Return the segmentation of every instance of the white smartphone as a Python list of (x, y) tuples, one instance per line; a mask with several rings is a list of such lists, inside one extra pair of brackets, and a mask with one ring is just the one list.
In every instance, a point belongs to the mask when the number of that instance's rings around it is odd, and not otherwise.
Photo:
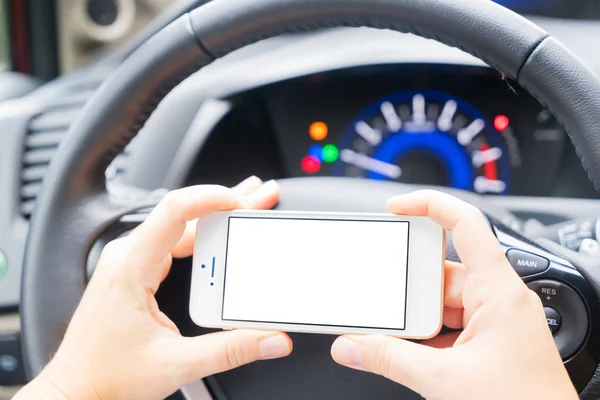
[(442, 324), (445, 235), (441, 227), (427, 217), (410, 217), (387, 214), (265, 211), (234, 210), (214, 213), (198, 221), (190, 295), (190, 316), (195, 323), (204, 327), (229, 329), (244, 328), (328, 334), (382, 334), (415, 339), (425, 339), (437, 335)]

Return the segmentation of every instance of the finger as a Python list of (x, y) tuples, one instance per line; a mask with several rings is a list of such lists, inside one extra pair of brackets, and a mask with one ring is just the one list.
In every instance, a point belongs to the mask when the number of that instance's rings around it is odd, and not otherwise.
[(431, 190), (423, 190), (393, 198), (388, 201), (388, 207), (389, 211), (397, 214), (423, 216), (428, 216), (444, 228), (453, 232), (453, 242), (459, 256), (466, 268), (476, 276), (480, 276), (478, 283), (483, 282), (495, 285), (494, 276), (514, 278), (516, 275), (508, 263), (501, 248), (488, 223), (479, 210), (473, 206), (455, 197), (448, 194)]
[(463, 321), (464, 309), (460, 308), (451, 308), (445, 307), (443, 311), (443, 325), (451, 329), (459, 329), (463, 328)]
[(292, 343), (289, 337), (284, 333), (268, 331), (240, 330), (233, 330), (199, 336), (192, 338), (178, 338), (177, 343), (169, 348), (173, 362), (177, 365), (184, 365), (187, 372), (183, 384), (187, 383), (218, 373), (225, 371), (259, 360), (265, 360), (284, 357), (290, 354), (292, 350)]
[[(243, 198), (239, 208), (264, 209), (270, 209), (279, 201), (279, 186), (276, 182), (272, 181), (262, 184), (259, 178), (251, 177), (231, 190), (241, 193), (245, 192), (246, 195)], [(185, 230), (179, 242), (173, 247), (172, 252), (173, 257), (178, 258), (190, 257), (193, 253), (196, 233), (197, 220), (187, 221)]]
[(96, 276), (100, 281), (104, 280), (105, 284), (98, 286), (101, 288), (112, 284), (110, 280), (117, 277), (124, 282), (128, 283), (131, 287), (145, 290), (149, 289), (153, 294), (157, 291), (159, 285), (167, 276), (172, 264), (172, 259), (170, 253), (161, 260), (150, 263), (144, 262), (140, 262), (139, 245), (133, 240), (130, 235), (113, 240), (104, 246), (92, 279), (89, 283), (96, 282)]
[(424, 345), (386, 336), (376, 335), (372, 336), (342, 336), (334, 342), (331, 352), (333, 359), (338, 363), (355, 369), (364, 370), (384, 376), (413, 390), (426, 397), (428, 377), (435, 373), (435, 369), (440, 367), (439, 350)]
[(186, 222), (186, 226), (183, 235), (177, 243), (173, 248), (171, 252), (174, 258), (183, 258), (191, 256), (193, 253), (196, 233), (197, 219), (190, 221)]
[(461, 264), (450, 261), (446, 261), (445, 265), (444, 298), (444, 306), (449, 308), (460, 309), (464, 308), (462, 296), (463, 291), (467, 274), (466, 268)]
[[(172, 251), (173, 257), (178, 258), (184, 258), (190, 256), (193, 252), (196, 232), (197, 220), (187, 221), (185, 230), (183, 235), (179, 242), (175, 245)], [(244, 196), (251, 193), (257, 189), (262, 185), (262, 180), (255, 176), (250, 176), (232, 188), (233, 191), (240, 195)]]
[(254, 191), (259, 188), (262, 184), (262, 180), (255, 176), (250, 176), (232, 188), (232, 190), (241, 195), (246, 195)]
[(133, 254), (137, 254), (140, 266), (156, 263), (165, 258), (180, 240), (186, 228), (187, 222), (204, 216), (218, 210), (227, 210), (238, 208), (243, 204), (240, 196), (230, 189), (221, 186), (203, 185), (189, 187), (169, 192), (150, 214), (145, 221), (132, 232), (129, 237), (132, 243)]
[(280, 188), (276, 181), (270, 179), (257, 189), (244, 197), (244, 208), (251, 209), (270, 209), (274, 207), (279, 200), (280, 194)]

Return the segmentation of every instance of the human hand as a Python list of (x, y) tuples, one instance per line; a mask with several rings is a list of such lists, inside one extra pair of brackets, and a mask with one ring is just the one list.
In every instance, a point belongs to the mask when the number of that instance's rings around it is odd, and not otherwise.
[(396, 214), (428, 216), (447, 230), (452, 231), (454, 245), (463, 264), (446, 262), (446, 273), (443, 323), (449, 328), (464, 329), (461, 333), (449, 333), (421, 343), (416, 343), (385, 336), (341, 336), (332, 345), (332, 356), (336, 362), (349, 367), (382, 375), (409, 388), (430, 400), (447, 399), (578, 399), (577, 394), (570, 380), (546, 323), (541, 301), (522, 281), (510, 265), (484, 217), (476, 208), (450, 195), (427, 190), (393, 198), (388, 201), (388, 210)]
[(195, 220), (214, 211), (241, 208), (271, 208), (278, 202), (280, 188), (273, 180), (264, 184), (253, 176), (232, 189), (219, 186), (196, 186), (174, 191), (166, 195), (144, 222), (128, 236), (109, 243), (103, 251), (94, 274), (73, 317), (59, 350), (41, 374), (18, 394), (16, 399), (37, 396), (42, 399), (56, 398), (81, 399), (163, 399), (187, 383), (261, 359), (268, 359), (286, 356), (291, 352), (292, 344), (288, 336), (282, 333), (244, 330), (227, 331), (190, 338), (182, 337), (174, 323), (160, 310), (154, 295), (171, 268), (172, 257), (186, 257), (192, 255), (195, 236)]

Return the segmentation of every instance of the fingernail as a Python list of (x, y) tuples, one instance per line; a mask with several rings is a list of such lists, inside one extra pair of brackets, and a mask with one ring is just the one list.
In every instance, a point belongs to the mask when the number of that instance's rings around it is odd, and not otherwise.
[(253, 186), (263, 182), (257, 176), (253, 175), (249, 177), (243, 180), (243, 181), (236, 185), (236, 187), (240, 187)]
[(270, 180), (263, 184), (263, 188), (266, 190), (274, 190), (279, 189), (279, 184), (274, 180)]
[(389, 205), (397, 202), (402, 200), (405, 196), (406, 195), (397, 195), (393, 197), (392, 197), (387, 200), (387, 205)]
[(259, 345), (260, 356), (262, 360), (273, 359), (283, 357), (288, 355), (289, 351), (289, 342), (288, 338), (283, 335), (279, 334), (277, 335), (268, 337), (260, 340)]
[(334, 343), (332, 347), (332, 355), (335, 361), (340, 364), (351, 367), (361, 369), (362, 361), (362, 349), (360, 344), (354, 341), (348, 339), (344, 337), (339, 337)]

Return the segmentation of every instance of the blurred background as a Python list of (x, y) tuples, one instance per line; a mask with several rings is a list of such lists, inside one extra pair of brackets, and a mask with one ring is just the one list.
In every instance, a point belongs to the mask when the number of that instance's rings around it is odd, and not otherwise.
[(145, 27), (171, 4), (177, 2), (173, 0), (0, 0), (0, 58), (4, 70), (9, 69), (48, 80), (87, 64), (92, 60), (116, 47)]

